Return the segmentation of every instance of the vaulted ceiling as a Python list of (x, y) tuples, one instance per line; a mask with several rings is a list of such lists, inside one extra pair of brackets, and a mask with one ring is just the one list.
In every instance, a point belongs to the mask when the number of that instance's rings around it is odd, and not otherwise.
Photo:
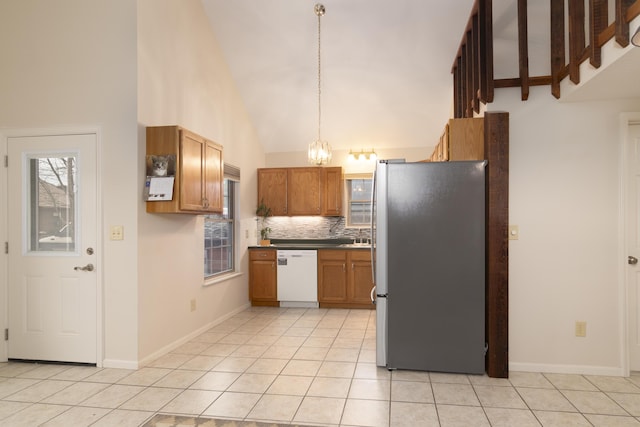
[[(306, 150), (307, 146), (318, 134), (318, 21), (313, 5), (321, 1), (327, 13), (321, 18), (322, 138), (329, 141), (335, 149), (358, 149), (392, 147), (426, 147), (435, 145), (452, 110), (452, 82), (451, 67), (475, 0), (202, 0), (210, 22), (259, 138), (268, 153)], [(517, 77), (517, 47), (516, 0), (494, 0), (494, 41), (496, 78)], [(549, 74), (548, 62), (549, 28), (548, 2), (529, 2), (530, 64), (532, 75)], [(586, 93), (586, 98), (601, 97), (616, 93), (629, 94), (629, 82), (617, 76), (606, 78), (616, 70), (612, 67), (611, 72), (602, 74)], [(624, 65), (618, 74), (636, 75), (639, 61)], [(633, 55), (640, 58), (640, 48)]]
[[(474, 0), (318, 0), (326, 7), (326, 14), (321, 18), (322, 138), (328, 140), (334, 148), (399, 147), (434, 146), (452, 109), (452, 82), (451, 67)], [(315, 0), (202, 0), (251, 119), (267, 152), (306, 150), (307, 144), (318, 136), (318, 76), (317, 17), (314, 12)]]

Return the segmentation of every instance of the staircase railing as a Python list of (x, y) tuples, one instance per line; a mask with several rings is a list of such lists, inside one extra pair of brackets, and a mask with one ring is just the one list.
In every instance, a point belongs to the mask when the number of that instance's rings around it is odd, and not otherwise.
[[(527, 100), (531, 86), (549, 85), (553, 96), (560, 99), (560, 84), (567, 76), (575, 84), (580, 84), (580, 65), (587, 60), (597, 69), (602, 65), (602, 47), (614, 37), (616, 43), (622, 47), (628, 46), (630, 38), (629, 23), (640, 14), (640, 0), (590, 0), (587, 8), (584, 0), (550, 0), (550, 69), (548, 75), (530, 76), (529, 56), (527, 0), (517, 0), (518, 56), (518, 77), (494, 79), (493, 23), (492, 0), (476, 0), (474, 4), (452, 68), (454, 83), (454, 118), (469, 118), (480, 111), (480, 105), (493, 102), (495, 88), (520, 87), (522, 100)], [(614, 22), (609, 23), (610, 1), (615, 11)]]

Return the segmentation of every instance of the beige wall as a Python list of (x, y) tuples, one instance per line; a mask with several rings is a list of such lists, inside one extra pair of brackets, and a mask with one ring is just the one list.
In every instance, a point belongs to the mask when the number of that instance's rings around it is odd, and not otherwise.
[[(640, 111), (640, 99), (562, 103), (551, 96), (547, 87), (533, 88), (528, 101), (521, 102), (518, 89), (497, 90), (495, 102), (489, 106), (490, 110), (510, 111), (510, 223), (519, 226), (520, 238), (509, 243), (509, 310), (510, 322), (509, 347), (510, 365), (513, 370), (553, 372), (574, 372), (615, 375), (622, 374), (623, 309), (619, 303), (624, 297), (619, 271), (621, 260), (618, 252), (620, 240), (620, 174), (619, 155), (620, 113), (628, 111)], [(587, 338), (575, 338), (575, 321), (587, 321)]]
[[(141, 136), (137, 155), (140, 166), (144, 155), (144, 126), (179, 124), (224, 146), (224, 161), (241, 168), (241, 180), (239, 260), (243, 274), (233, 279), (203, 287), (203, 218), (193, 215), (147, 214), (143, 202), (138, 197), (139, 225), (138, 285), (139, 293), (139, 359), (144, 363), (182, 341), (191, 334), (206, 327), (248, 304), (247, 244), (253, 244), (255, 202), (257, 187), (256, 169), (264, 164), (264, 154), (247, 116), (219, 47), (211, 30), (201, 2), (196, 0), (138, 0), (138, 116)], [(137, 178), (139, 189), (143, 186), (144, 172), (139, 172)], [(191, 312), (189, 302), (196, 299), (196, 312)], [(245, 238), (245, 230), (249, 231), (251, 241)]]
[[(223, 144), (225, 161), (240, 167), (242, 171), (240, 218), (241, 231), (255, 229), (256, 167), (264, 166), (264, 156), (207, 22), (201, 3), (196, 0), (159, 0), (86, 2), (81, 0), (28, 0), (0, 2), (0, 128), (94, 128), (99, 130), (102, 196), (103, 244), (99, 251), (102, 257), (98, 270), (102, 280), (104, 315), (104, 366), (134, 367), (247, 304), (246, 249), (238, 254), (242, 274), (232, 280), (203, 287), (202, 217), (146, 214), (141, 196), (143, 185), (144, 127), (148, 125), (179, 124)], [(112, 225), (124, 225), (124, 241), (108, 241), (107, 230)], [(190, 299), (196, 299), (197, 310), (190, 312)], [(241, 232), (240, 248), (250, 244)], [(0, 262), (0, 273), (4, 278), (6, 265)]]
[(104, 361), (107, 366), (129, 366), (137, 360), (138, 333), (137, 302), (137, 212), (140, 200), (137, 146), (136, 103), (136, 3), (129, 0), (94, 1), (74, 0), (14, 0), (0, 2), (0, 128), (11, 129), (42, 128), (94, 128), (99, 130), (100, 144), (100, 181), (102, 188), (102, 211), (100, 215), (106, 225), (124, 225), (126, 240), (118, 242), (107, 241), (106, 231), (102, 233), (103, 244), (96, 252), (100, 260), (96, 269), (102, 280), (104, 304)]

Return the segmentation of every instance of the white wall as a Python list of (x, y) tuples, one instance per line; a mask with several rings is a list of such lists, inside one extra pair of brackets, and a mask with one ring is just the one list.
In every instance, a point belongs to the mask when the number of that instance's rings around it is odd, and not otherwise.
[(100, 165), (102, 192), (102, 217), (105, 225), (124, 225), (125, 241), (108, 242), (106, 232), (102, 232), (103, 244), (96, 252), (100, 259), (97, 271), (101, 275), (104, 303), (104, 357), (106, 365), (121, 366), (137, 360), (138, 331), (137, 322), (137, 211), (139, 204), (136, 110), (136, 3), (129, 0), (92, 1), (76, 0), (12, 0), (0, 2), (0, 122), (0, 128), (16, 129), (33, 128), (98, 128), (101, 140)]
[[(257, 194), (256, 168), (264, 166), (264, 152), (256, 137), (200, 1), (196, 0), (138, 0), (138, 39), (139, 77), (138, 81), (140, 141), (138, 148), (138, 166), (143, 164), (145, 139), (143, 127), (158, 125), (180, 125), (224, 145), (224, 161), (241, 168), (240, 233), (240, 261), (243, 274), (239, 277), (209, 286), (203, 286), (203, 218), (194, 215), (146, 214), (143, 202), (138, 198), (140, 252), (137, 260), (139, 265), (140, 360), (144, 363), (175, 345), (194, 332), (206, 327), (248, 304), (247, 245), (255, 243), (253, 219)], [(137, 179), (138, 187), (142, 189), (144, 174), (139, 166)], [(196, 299), (196, 312), (190, 312), (190, 299)], [(249, 231), (249, 239), (245, 239), (245, 230)]]
[[(528, 101), (521, 102), (519, 89), (497, 89), (495, 102), (488, 107), (488, 111), (510, 111), (510, 223), (520, 226), (520, 238), (509, 245), (509, 329), (509, 355), (511, 369), (551, 372), (581, 372), (622, 375), (620, 338), (622, 334), (620, 298), (621, 279), (618, 274), (620, 264), (619, 243), (620, 170), (619, 159), (619, 118), (621, 112), (640, 111), (640, 99), (562, 103), (551, 96), (548, 87), (533, 88)], [(587, 321), (587, 338), (575, 338), (575, 321)]]

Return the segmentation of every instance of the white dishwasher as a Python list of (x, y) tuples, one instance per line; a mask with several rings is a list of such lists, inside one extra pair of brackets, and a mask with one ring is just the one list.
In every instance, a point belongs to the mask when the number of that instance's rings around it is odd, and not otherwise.
[(318, 307), (317, 292), (317, 250), (298, 249), (284, 250), (277, 250), (277, 295), (281, 307)]

